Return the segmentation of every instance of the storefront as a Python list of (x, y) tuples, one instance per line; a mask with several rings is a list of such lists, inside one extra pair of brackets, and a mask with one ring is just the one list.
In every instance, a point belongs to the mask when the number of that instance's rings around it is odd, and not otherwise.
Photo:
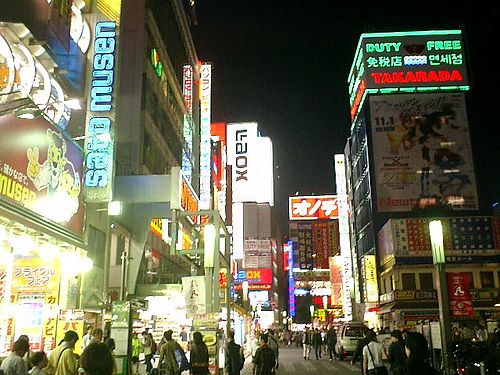
[[(84, 207), (81, 197), (81, 184), (83, 153), (65, 131), (68, 126), (74, 101), (68, 100), (61, 86), (51, 72), (56, 66), (42, 46), (28, 43), (33, 38), (29, 30), (22, 24), (1, 23), (0, 29), (0, 356), (6, 355), (19, 335), (25, 334), (29, 336), (32, 350), (51, 351), (65, 330), (74, 329), (83, 332), (83, 319), (74, 319), (80, 306), (80, 287), (84, 273), (92, 268), (92, 261), (86, 257), (86, 249), (83, 241)], [(65, 324), (71, 320), (76, 324)]]

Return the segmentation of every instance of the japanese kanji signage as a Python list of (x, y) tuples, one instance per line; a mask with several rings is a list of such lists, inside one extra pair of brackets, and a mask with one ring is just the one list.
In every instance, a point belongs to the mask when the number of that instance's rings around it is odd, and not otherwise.
[(333, 219), (338, 217), (337, 195), (324, 195), (322, 196), (305, 196), (289, 197), (289, 216), (290, 220), (308, 220), (329, 219)]
[(450, 313), (453, 318), (472, 318), (474, 314), (470, 292), (470, 273), (447, 273), (448, 296), (450, 307)]
[(298, 242), (297, 244), (299, 252), (299, 265), (300, 269), (313, 269), (314, 266), (313, 261), (313, 238), (312, 223), (308, 222), (303, 223), (299, 223), (297, 232), (298, 234)]

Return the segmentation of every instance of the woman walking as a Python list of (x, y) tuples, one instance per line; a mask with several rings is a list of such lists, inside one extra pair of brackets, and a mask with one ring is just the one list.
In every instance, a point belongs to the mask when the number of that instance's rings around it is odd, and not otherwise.
[(208, 363), (209, 361), (208, 348), (203, 339), (203, 335), (199, 332), (193, 332), (193, 341), (191, 344), (190, 356), (190, 360), (191, 368), (190, 373), (194, 375), (205, 375), (209, 374)]

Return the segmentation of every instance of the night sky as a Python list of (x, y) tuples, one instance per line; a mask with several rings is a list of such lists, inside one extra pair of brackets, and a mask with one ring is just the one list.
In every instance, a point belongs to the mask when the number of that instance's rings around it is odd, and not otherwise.
[(323, 0), (284, 1), (266, 0), (196, 0), (198, 25), (191, 28), (199, 60), (213, 63), (212, 121), (217, 122), (257, 121), (262, 134), (271, 137), (280, 178), (277, 193), (277, 206), (287, 213), (287, 197), (298, 191), (301, 195), (334, 193), (333, 154), (343, 152), (350, 126), (347, 80), (359, 38), (361, 33), (463, 28), (465, 32), (465, 41), (470, 61), (471, 98), (468, 109), (481, 206), (487, 208), (500, 198), (500, 149), (498, 99), (494, 86), (499, 85), (498, 62), (498, 37), (497, 20), (493, 20), (494, 11), (477, 2), (465, 6), (448, 1), (423, 1), (407, 2), (403, 9), (402, 2), (372, 2), (371, 6), (360, 2)]

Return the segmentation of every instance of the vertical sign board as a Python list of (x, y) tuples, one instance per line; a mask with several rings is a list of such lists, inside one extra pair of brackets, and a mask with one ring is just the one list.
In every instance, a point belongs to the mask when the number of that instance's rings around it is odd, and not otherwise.
[(293, 317), (296, 315), (295, 304), (295, 294), (294, 296), (295, 283), (293, 273), (294, 264), (293, 257), (293, 241), (288, 241), (286, 247), (290, 255), (288, 258), (288, 283), (289, 305), (289, 316)]
[(345, 156), (342, 154), (337, 154), (334, 156), (335, 166), (335, 172), (337, 193), (340, 245), (341, 255), (344, 259), (344, 267), (342, 276), (343, 292), (343, 297), (344, 301), (343, 306), (345, 319), (352, 320), (352, 310), (351, 293), (353, 276), (351, 251), (349, 231), (349, 217), (347, 195), (347, 186), (345, 170)]
[(363, 258), (363, 269), (365, 284), (365, 301), (369, 303), (377, 303), (379, 298), (377, 278), (376, 265), (376, 259), (375, 255), (365, 255)]
[(115, 82), (116, 54), (118, 45), (117, 24), (112, 21), (96, 22), (94, 37), (94, 54), (92, 62), (92, 77), (89, 95), (86, 125), (85, 152), (84, 199), (88, 202), (108, 202), (112, 200), (113, 173), (114, 155), (115, 96), (116, 86)]
[(211, 152), (210, 140), (211, 122), (211, 96), (212, 74), (212, 65), (206, 63), (201, 65), (200, 98), (200, 204), (199, 202), (200, 209), (210, 209), (211, 197), (211, 184), (210, 180), (211, 176), (210, 158)]
[(260, 187), (259, 170), (260, 166), (257, 163), (255, 153), (258, 124), (253, 122), (247, 123), (231, 123), (227, 125), (227, 149), (228, 165), (232, 165), (232, 186), (233, 202), (257, 202), (258, 192)]
[(446, 273), (450, 311), (452, 318), (472, 318), (474, 314), (470, 291), (470, 273), (463, 272), (465, 273)]
[(183, 174), (188, 182), (192, 184), (193, 148), (193, 122), (192, 118), (193, 108), (193, 68), (190, 64), (183, 67), (183, 94), (186, 111), (184, 115), (183, 129), (184, 143), (182, 158), (182, 168)]

